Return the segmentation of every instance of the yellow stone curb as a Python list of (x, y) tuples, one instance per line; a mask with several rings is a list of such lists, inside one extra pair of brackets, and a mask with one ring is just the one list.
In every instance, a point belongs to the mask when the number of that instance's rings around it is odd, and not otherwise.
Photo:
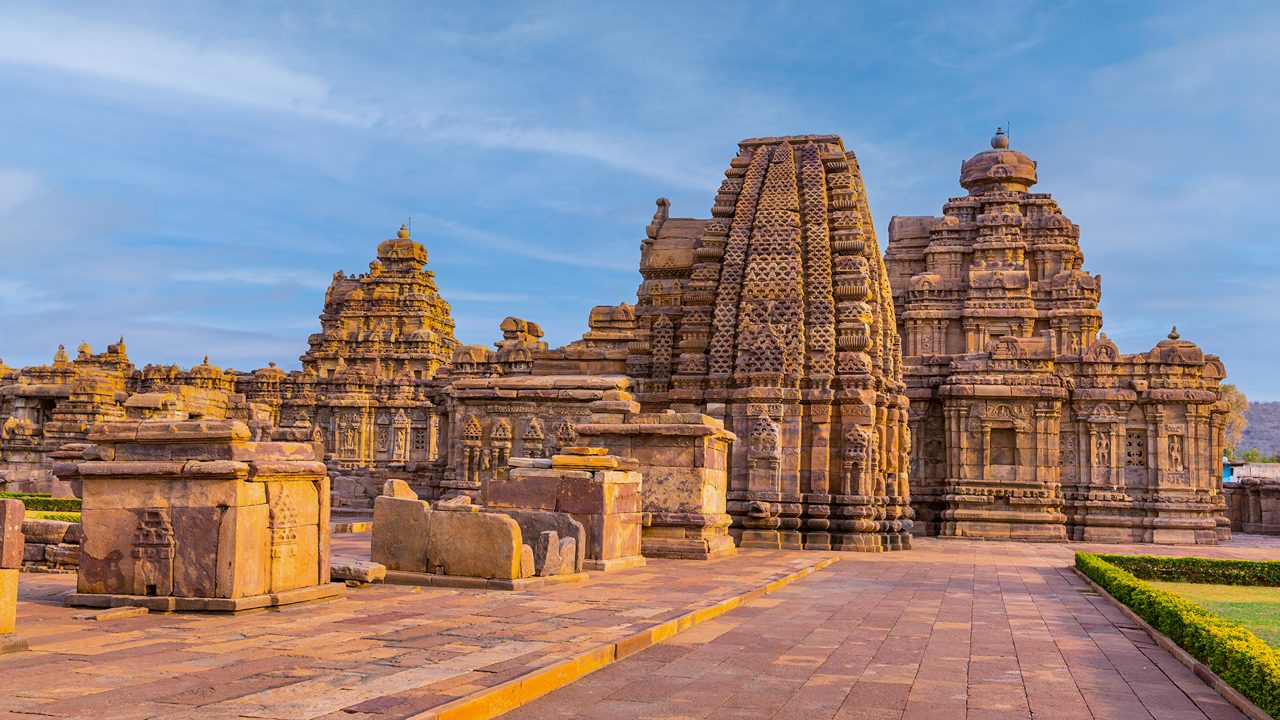
[(611, 643), (597, 647), (560, 662), (413, 716), (410, 720), (487, 720), (508, 712), (615, 662), (661, 642), (695, 625), (723, 614), (749, 601), (765, 595), (833, 564), (840, 558), (832, 556), (820, 560), (813, 565), (785, 576), (743, 594), (720, 601), (710, 606), (689, 612)]

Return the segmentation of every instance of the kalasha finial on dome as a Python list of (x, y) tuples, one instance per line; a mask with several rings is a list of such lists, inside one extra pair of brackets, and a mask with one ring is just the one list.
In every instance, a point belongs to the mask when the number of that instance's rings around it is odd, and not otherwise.
[(990, 144), (993, 149), (1007, 149), (1009, 146), (1009, 140), (1004, 128), (998, 126), (996, 133), (991, 139)]
[(1177, 340), (1181, 337), (1177, 330), (1176, 325), (1174, 325), (1171, 331), (1168, 335), (1168, 339), (1173, 340)]
[(203, 359), (203, 365), (207, 366), (210, 364), (208, 355), (205, 355)]
[(397, 234), (399, 239), (408, 239), (410, 236), (410, 232), (406, 224), (402, 224), (402, 225)]

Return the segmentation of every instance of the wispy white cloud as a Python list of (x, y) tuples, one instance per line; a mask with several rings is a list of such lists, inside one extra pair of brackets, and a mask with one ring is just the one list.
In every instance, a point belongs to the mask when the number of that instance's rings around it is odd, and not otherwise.
[(638, 254), (634, 257), (603, 256), (597, 253), (586, 252), (578, 253), (565, 252), (533, 239), (518, 241), (483, 229), (472, 227), (455, 220), (436, 217), (419, 213), (413, 216), (440, 236), (459, 238), (483, 247), (522, 257), (531, 258), (553, 263), (576, 267), (620, 271), (634, 271), (638, 266)]
[(173, 272), (169, 277), (173, 281), (217, 284), (262, 285), (287, 285), (322, 289), (328, 286), (330, 280), (315, 273), (287, 271), (276, 268), (238, 268), (234, 269), (190, 270)]
[(0, 13), (0, 62), (86, 76), (217, 101), (313, 116), (336, 122), (359, 123), (366, 119), (349, 110), (342, 110), (334, 106), (329, 83), (312, 74), (295, 70), (248, 48), (225, 47), (179, 38), (134, 25), (110, 24), (69, 17), (50, 10), (28, 11), (12, 8)]

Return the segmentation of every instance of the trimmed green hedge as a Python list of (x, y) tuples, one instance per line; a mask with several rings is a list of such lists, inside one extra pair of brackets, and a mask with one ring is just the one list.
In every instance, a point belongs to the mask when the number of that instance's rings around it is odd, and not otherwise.
[(81, 514), (73, 512), (64, 512), (32, 511), (29, 510), (24, 513), (25, 517), (31, 519), (51, 520), (75, 523), (81, 523)]
[(80, 512), (82, 508), (82, 501), (77, 498), (54, 498), (47, 494), (0, 492), (0, 499), (17, 499), (23, 501), (26, 509), (50, 512)]
[[(1100, 555), (1076, 552), (1076, 567), (1114, 597), (1207, 666), (1222, 679), (1272, 716), (1280, 717), (1280, 653), (1244, 628), (1219, 616), (1180, 596), (1152, 587), (1125, 569), (1112, 562), (1112, 558), (1128, 561), (1174, 560), (1165, 558)], [(1140, 562), (1134, 565), (1149, 570), (1152, 564)], [(1173, 579), (1162, 575), (1160, 579)]]
[(1131, 556), (1122, 555), (1098, 554), (1101, 559), (1125, 570), (1143, 580), (1249, 586), (1280, 587), (1280, 562), (1216, 559), (1185, 557)]

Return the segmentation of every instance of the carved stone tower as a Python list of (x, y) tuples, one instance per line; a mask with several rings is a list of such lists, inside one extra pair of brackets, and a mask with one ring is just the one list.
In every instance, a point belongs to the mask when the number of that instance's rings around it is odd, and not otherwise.
[(962, 163), (960, 184), (969, 194), (946, 202), (942, 217), (894, 217), (886, 259), (905, 343), (904, 359), (914, 437), (912, 476), (917, 534), (1058, 541), (1065, 540), (1213, 543), (1228, 532), (1220, 512), (1221, 406), (1217, 399), (1223, 364), (1174, 334), (1144, 355), (1122, 355), (1101, 330), (1101, 277), (1084, 272), (1079, 230), (1048, 194), (1029, 192), (1038, 179), (1036, 162), (1008, 146), (1007, 136), (998, 131), (991, 148)]
[(887, 274), (881, 259), (856, 160), (836, 135), (810, 135), (743, 140), (717, 195), (710, 220), (669, 218), (667, 201), (661, 200), (642, 249), (642, 284), (638, 292), (637, 335), (628, 355), (628, 374), (638, 379), (637, 397), (646, 408), (708, 413), (736, 434), (728, 495), (734, 530), (743, 546), (860, 550), (908, 548), (911, 517), (907, 479), (908, 432), (900, 364), (900, 348)]
[[(419, 469), (424, 465), (441, 462), (438, 451), (440, 415), (431, 381), (441, 367), (449, 363), (457, 346), (449, 305), (440, 295), (431, 270), (426, 269), (427, 251), (402, 225), (397, 237), (381, 242), (368, 272), (357, 275), (334, 274), (320, 319), (323, 332), (309, 337), (310, 350), (302, 356), (303, 370), (284, 406), (296, 405), (291, 414), (306, 417), (323, 431), (327, 459), (341, 467)], [(299, 419), (286, 417), (281, 420), (285, 426)]]

